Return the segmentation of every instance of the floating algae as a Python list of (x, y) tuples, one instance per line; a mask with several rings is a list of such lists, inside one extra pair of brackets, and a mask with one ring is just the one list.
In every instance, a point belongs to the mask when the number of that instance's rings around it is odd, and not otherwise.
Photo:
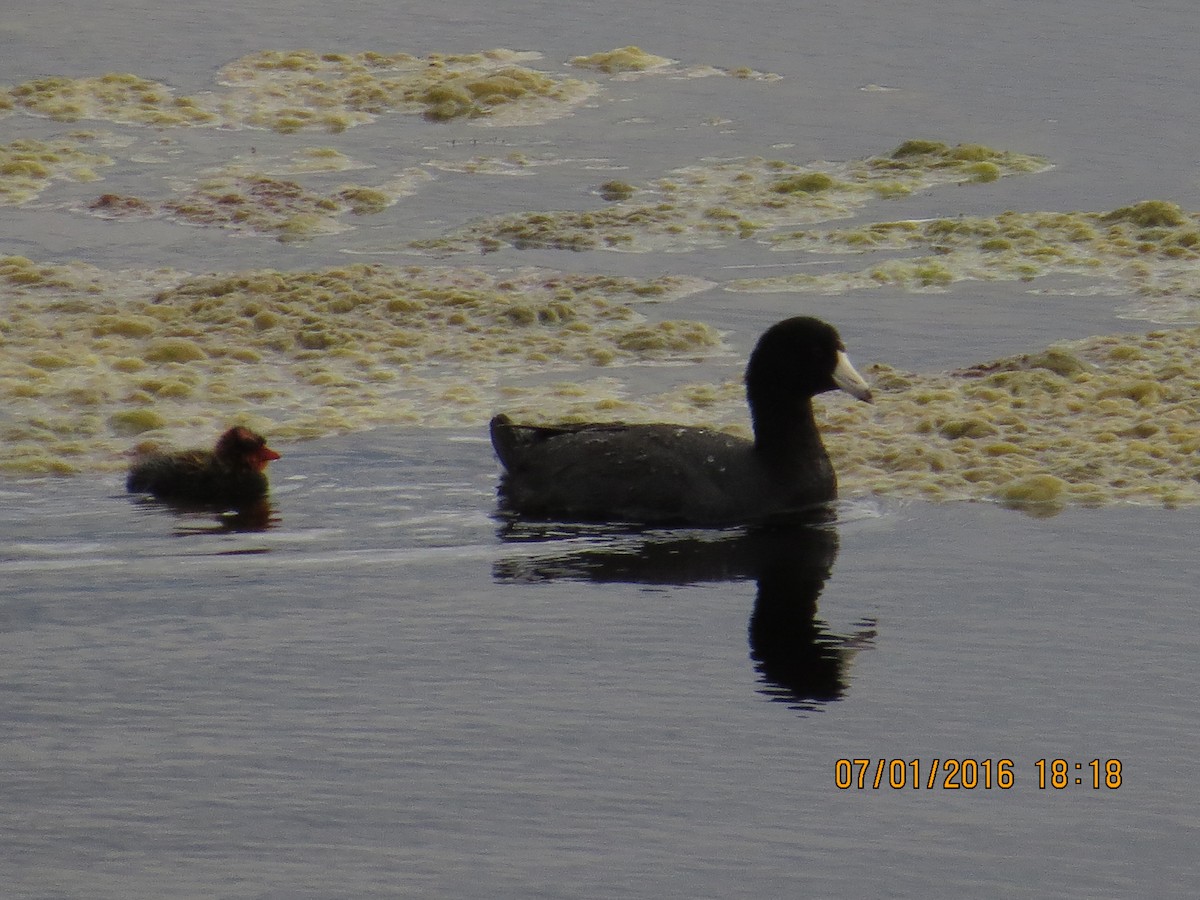
[(196, 100), (186, 97), (175, 97), (167, 86), (130, 73), (110, 73), (100, 76), (77, 78), (54, 76), (28, 81), (9, 90), (15, 106), (27, 112), (62, 121), (74, 121), (82, 119), (104, 120), (119, 123), (163, 127), (219, 124), (219, 118), (213, 111), (202, 108)]
[[(0, 115), (18, 111), (61, 121), (96, 120), (158, 128), (194, 127), (261, 128), (284, 134), (316, 130), (334, 134), (389, 114), (420, 115), (434, 122), (465, 121), (495, 125), (530, 125), (567, 114), (601, 90), (597, 82), (540, 71), (525, 65), (542, 54), (497, 48), (476, 53), (415, 55), (367, 51), (354, 54), (303, 49), (257, 51), (226, 64), (218, 73), (219, 89), (180, 97), (170, 86), (132, 73), (115, 72), (78, 78), (55, 75), (34, 79), (0, 91)], [(679, 70), (672, 61), (631, 46), (571, 59), (572, 66), (620, 78), (646, 72), (669, 71), (688, 77), (724, 75), (745, 79), (774, 80), (779, 76), (743, 68), (727, 70), (704, 66)]]
[(53, 141), (23, 139), (0, 145), (0, 205), (17, 205), (34, 199), (56, 179), (68, 179), (83, 182), (96, 180), (95, 168), (114, 165), (114, 160), (106, 155), (89, 152), (82, 149), (86, 142), (78, 139), (69, 138)]
[(106, 193), (97, 197), (88, 204), (87, 209), (92, 213), (102, 217), (112, 219), (154, 215), (156, 210), (150, 203), (140, 197)]
[[(115, 273), (85, 265), (53, 266), (13, 256), (0, 260), (0, 299), (7, 313), (0, 332), (6, 351), (0, 358), (0, 471), (37, 474), (120, 466), (129, 437), (200, 440), (235, 417), (287, 440), (385, 424), (484, 423), (502, 398), (517, 395), (496, 387), (501, 374), (709, 356), (722, 347), (718, 333), (700, 322), (648, 322), (635, 308), (646, 301), (668, 300), (707, 286), (704, 282), (669, 277), (649, 280), (517, 270), (491, 275), (471, 269), (359, 266), (290, 273), (268, 271), (199, 276), (161, 272)], [(599, 403), (614, 400), (611, 382), (584, 378), (585, 389)]]
[(309, 50), (267, 51), (251, 54), (224, 66), (217, 76), (224, 89), (191, 96), (176, 96), (169, 87), (128, 72), (78, 78), (51, 76), (19, 84), (1, 95), (13, 109), (64, 121), (87, 119), (156, 127), (255, 127), (287, 134), (308, 129), (336, 133), (388, 113), (421, 114), (431, 120), (471, 119), (498, 124), (529, 124), (567, 113), (597, 90), (594, 84), (539, 72), (520, 64), (541, 55), (498, 49), (473, 54), (416, 56), (367, 52), (357, 54), (321, 53)]
[(233, 93), (222, 107), (228, 116), (241, 119), (245, 124), (286, 132), (314, 126), (334, 130), (365, 122), (387, 112), (418, 113), (435, 122), (456, 119), (488, 120), (496, 124), (542, 121), (570, 110), (594, 92), (594, 86), (575, 79), (556, 77), (520, 65), (541, 55), (498, 49), (475, 54), (414, 56), (402, 53), (391, 55), (368, 52), (353, 55), (307, 51), (268, 51), (247, 56), (222, 68), (219, 78)]
[(576, 68), (593, 69), (609, 74), (628, 72), (639, 72), (667, 66), (676, 61), (648, 53), (636, 46), (628, 46), (609, 51), (596, 53), (586, 56), (578, 56), (571, 59), (570, 64)]
[(1107, 212), (1005, 212), (995, 216), (871, 223), (851, 229), (804, 230), (782, 233), (771, 237), (775, 250), (857, 253), (926, 250), (931, 256), (900, 259), (890, 258), (854, 271), (734, 280), (725, 286), (733, 291), (816, 291), (830, 293), (883, 286), (913, 289), (940, 289), (961, 280), (1030, 280), (1055, 273), (1125, 282), (1136, 295), (1139, 314), (1161, 321), (1195, 321), (1200, 315), (1200, 306), (1179, 299), (1200, 297), (1200, 214), (1185, 212), (1171, 202), (1151, 200)]
[[(275, 176), (238, 162), (206, 174), (191, 186), (163, 201), (105, 193), (88, 204), (88, 212), (111, 219), (162, 214), (183, 223), (271, 235), (282, 241), (298, 241), (351, 228), (344, 218), (379, 213), (432, 178), (427, 172), (413, 168), (381, 186), (347, 184), (322, 192), (307, 188), (294, 179)], [(311, 170), (296, 160), (288, 169), (295, 167), (303, 174), (339, 171), (353, 164), (346, 156), (313, 156), (317, 160), (328, 160), (328, 169), (316, 162)]]
[(295, 181), (262, 174), (235, 174), (221, 173), (206, 178), (181, 196), (166, 201), (161, 206), (169, 215), (192, 224), (209, 225), (272, 234), (281, 240), (297, 240), (342, 230), (349, 227), (339, 220), (347, 213), (358, 215), (377, 213), (398, 200), (402, 191), (379, 187), (348, 185), (324, 194), (308, 190)]
[[(891, 155), (841, 163), (798, 164), (760, 158), (680, 168), (640, 189), (622, 182), (612, 191), (600, 190), (609, 205), (592, 211), (535, 211), (482, 219), (435, 239), (414, 242), (413, 247), (436, 253), (493, 250), (505, 243), (519, 248), (651, 250), (682, 249), (752, 237), (763, 230), (846, 217), (870, 201), (950, 183), (968, 183), (979, 180), (971, 168), (986, 160), (1001, 176), (1037, 172), (1049, 167), (1041, 158), (971, 145), (950, 146), (931, 143), (922, 153), (896, 151)], [(938, 274), (933, 279), (941, 283), (947, 276)]]
[(628, 200), (636, 192), (636, 188), (629, 184), (618, 180), (611, 180), (600, 185), (597, 191), (603, 199), (611, 202)]
[(748, 67), (722, 68), (706, 65), (678, 66), (679, 61), (649, 53), (633, 45), (569, 59), (569, 64), (576, 68), (593, 70), (612, 76), (617, 80), (627, 79), (647, 74), (656, 74), (692, 78), (723, 76), (747, 80), (766, 81), (780, 80), (782, 76), (772, 73), (759, 72)]
[(1146, 334), (1091, 338), (942, 375), (916, 375), (876, 366), (868, 376), (876, 390), (876, 407), (866, 413), (852, 408), (833, 408), (825, 432), (845, 492), (875, 492), (890, 496), (912, 494), (937, 499), (993, 499), (1009, 505), (1049, 510), (1068, 504), (1099, 504), (1121, 501), (1170, 505), (1200, 502), (1200, 376), (1190, 362), (1200, 350), (1200, 328), (1192, 327)]
[(1064, 497), (1068, 489), (1068, 484), (1062, 479), (1046, 473), (1037, 473), (1017, 477), (1001, 485), (996, 491), (994, 496), (1001, 504), (1012, 507), (1028, 509), (1034, 512), (1044, 511), (1048, 512), (1060, 509), (1064, 504)]

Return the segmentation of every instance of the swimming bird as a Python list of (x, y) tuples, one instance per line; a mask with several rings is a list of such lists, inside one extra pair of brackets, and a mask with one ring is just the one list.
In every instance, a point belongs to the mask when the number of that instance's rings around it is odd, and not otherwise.
[(499, 488), (501, 507), (510, 513), (539, 519), (714, 527), (760, 523), (801, 517), (837, 496), (837, 478), (816, 426), (811, 400), (814, 395), (838, 389), (871, 403), (870, 387), (848, 360), (843, 343), (835, 327), (812, 317), (794, 317), (775, 324), (762, 335), (750, 357), (745, 374), (746, 395), (753, 427), (753, 440), (701, 428), (669, 424), (567, 424), (543, 426), (516, 424), (505, 414), (495, 415), (490, 424), (491, 441), (505, 470)]
[(267, 495), (269, 485), (265, 470), (268, 463), (280, 458), (280, 454), (267, 446), (264, 438), (244, 426), (235, 426), (223, 433), (212, 450), (165, 451), (141, 448), (136, 449), (126, 483), (127, 491), (149, 493), (160, 499), (207, 505), (243, 506), (259, 501)]

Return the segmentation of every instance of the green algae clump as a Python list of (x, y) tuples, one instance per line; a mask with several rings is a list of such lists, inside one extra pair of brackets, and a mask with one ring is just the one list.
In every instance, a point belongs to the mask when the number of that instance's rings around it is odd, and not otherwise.
[(710, 350), (719, 345), (719, 336), (715, 329), (701, 323), (665, 321), (633, 329), (617, 336), (615, 342), (616, 346), (623, 350), (641, 353), (674, 353)]
[(153, 410), (146, 408), (140, 408), (115, 412), (109, 418), (109, 424), (118, 435), (134, 435), (164, 427), (167, 423), (163, 417)]
[(1176, 204), (1159, 200), (1150, 200), (1114, 210), (1100, 217), (1100, 221), (1105, 223), (1120, 222), (1128, 222), (1141, 228), (1164, 227), (1179, 227), (1191, 221)]
[(1000, 486), (994, 495), (1001, 504), (1015, 508), (1036, 507), (1059, 507), (1063, 505), (1067, 484), (1062, 479), (1048, 474), (1040, 473), (1017, 478)]
[(381, 212), (396, 201), (395, 196), (385, 191), (373, 188), (354, 186), (340, 189), (337, 193), (337, 198), (349, 204), (351, 212), (356, 215), (369, 215)]
[(930, 140), (912, 139), (904, 142), (891, 152), (891, 157), (895, 159), (903, 159), (916, 156), (927, 155), (942, 155), (949, 149), (945, 143)]
[(139, 315), (122, 316), (118, 315), (102, 315), (97, 318), (91, 332), (96, 336), (109, 335), (118, 335), (131, 338), (143, 338), (155, 332), (158, 328), (160, 323), (152, 317)]
[(600, 185), (599, 190), (601, 197), (607, 201), (613, 202), (626, 200), (633, 196), (636, 190), (632, 185), (621, 181), (613, 180), (604, 183)]
[(169, 338), (153, 342), (148, 347), (145, 354), (146, 361), (161, 363), (168, 362), (188, 362), (205, 359), (208, 355), (202, 347), (195, 341), (183, 338)]
[(982, 161), (973, 163), (965, 168), (965, 173), (969, 176), (969, 180), (979, 183), (986, 183), (998, 180), (1002, 174), (1000, 168), (991, 162)]
[(787, 177), (774, 183), (771, 188), (774, 192), (782, 194), (790, 194), (800, 192), (812, 194), (828, 190), (833, 187), (835, 183), (834, 179), (825, 173), (817, 172)]
[(981, 419), (954, 419), (943, 423), (938, 430), (942, 436), (952, 440), (960, 438), (980, 438), (994, 435), (999, 432), (993, 424)]
[(435, 121), (445, 121), (458, 118), (474, 118), (488, 115), (497, 107), (531, 96), (551, 96), (558, 84), (549, 76), (526, 69), (512, 67), (489, 73), (458, 76), (430, 86), (419, 97), (425, 107), (424, 114), (426, 118)]
[(573, 57), (570, 61), (571, 65), (577, 68), (594, 69), (610, 75), (624, 72), (640, 72), (669, 65), (673, 60), (647, 53), (637, 46), (627, 46), (621, 48), (589, 55)]
[(923, 170), (957, 173), (962, 181), (989, 182), (1009, 174), (1038, 172), (1048, 167), (1046, 161), (1038, 157), (995, 149), (977, 144), (962, 144), (951, 146), (939, 141), (913, 139), (902, 143), (886, 156), (872, 158), (869, 162), (872, 167), (885, 172), (899, 173)]

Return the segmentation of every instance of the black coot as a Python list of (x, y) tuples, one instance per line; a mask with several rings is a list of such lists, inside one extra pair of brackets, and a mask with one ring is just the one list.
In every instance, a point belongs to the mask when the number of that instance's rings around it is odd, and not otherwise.
[(660, 525), (725, 526), (794, 519), (837, 497), (836, 476), (814, 421), (811, 397), (838, 388), (870, 403), (870, 388), (850, 363), (837, 331), (827, 323), (807, 316), (779, 322), (764, 333), (751, 355), (744, 378), (754, 434), (753, 441), (711, 430), (667, 424), (576, 424), (537, 426), (516, 424), (503, 413), (490, 423), (492, 444), (505, 470), (499, 489), (502, 507), (510, 513), (549, 520), (619, 522)]

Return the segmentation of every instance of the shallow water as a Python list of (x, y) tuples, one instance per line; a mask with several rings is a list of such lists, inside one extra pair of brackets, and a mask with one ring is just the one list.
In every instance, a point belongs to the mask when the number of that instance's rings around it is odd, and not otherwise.
[[(781, 535), (509, 529), (491, 516), (491, 452), (472, 434), (384, 432), (295, 448), (265, 531), (223, 532), (214, 521), (119, 497), (119, 483), (12, 486), (5, 505), (6, 776), (0, 824), (6, 847), (10, 896), (396, 896), (577, 896), (781, 894), (796, 889), (951, 896), (1008, 889), (1059, 896), (1186, 895), (1195, 794), (1181, 779), (1193, 742), (1195, 511), (1096, 510), (1036, 520), (990, 506), (842, 503), (836, 527)], [(923, 783), (934, 759), (1011, 760), (1012, 788), (922, 788), (837, 788), (837, 759), (917, 760)], [(1081, 761), (1065, 789), (1038, 789), (1037, 759)], [(1121, 760), (1121, 787), (1092, 789), (1089, 760)]]
[[(278, 444), (269, 513), (254, 520), (177, 512), (125, 495), (116, 459), (106, 457), (77, 477), (0, 479), (0, 893), (7, 897), (725, 897), (737, 895), (1192, 897), (1199, 793), (1186, 776), (1200, 730), (1195, 659), (1198, 507), (1115, 504), (1035, 516), (981, 502), (931, 503), (855, 490), (828, 528), (780, 534), (517, 527), (494, 518), (495, 463), (479, 416), (508, 389), (603, 375), (622, 380), (630, 398), (653, 397), (681, 382), (733, 379), (757, 333), (783, 315), (814, 312), (840, 325), (856, 363), (933, 374), (1088, 336), (1154, 328), (1131, 314), (1132, 284), (1054, 275), (1028, 282), (959, 282), (941, 289), (779, 294), (724, 291), (726, 282), (810, 269), (759, 241), (731, 240), (685, 252), (616, 253), (506, 248), (436, 263), (710, 280), (712, 289), (639, 311), (725, 329), (727, 347), (689, 363), (468, 374), (428, 365), (426, 402), (466, 382), (484, 398), (446, 428), (384, 428)], [(87, 128), (135, 137), (139, 144), (97, 182), (54, 181), (36, 200), (0, 215), (0, 250), (48, 265), (82, 260), (112, 272), (130, 270), (145, 291), (151, 269), (225, 273), (252, 266), (299, 272), (356, 261), (429, 264), (401, 248), (484, 217), (534, 210), (594, 209), (600, 181), (650, 182), (677, 167), (758, 155), (800, 162), (862, 159), (919, 136), (1043, 155), (1050, 172), (928, 191), (868, 208), (855, 221), (1111, 209), (1149, 198), (1200, 208), (1193, 147), (1195, 9), (1071, 3), (1033, 15), (1014, 2), (967, 10), (923, 3), (732, 7), (659, 4), (584, 6), (455, 3), (418, 9), (376, 3), (170, 6), (14, 3), (0, 17), (0, 84), (131, 71), (187, 95), (213, 91), (219, 67), (264, 48), (465, 54), (500, 46), (542, 52), (541, 68), (565, 75), (563, 60), (631, 44), (682, 61), (675, 75), (605, 81), (592, 106), (532, 127), (493, 128), (395, 115), (336, 135), (224, 129), (176, 131), (0, 116), (0, 144)], [(288, 158), (303, 146), (331, 146), (388, 174), (415, 166), (439, 174), (414, 195), (340, 233), (298, 243), (157, 219), (112, 221), (79, 214), (99, 192), (146, 193), (235, 158)], [(529, 176), (466, 177), (435, 166), (518, 152), (540, 162)], [(996, 785), (952, 789), (946, 760), (978, 760)], [(780, 74), (777, 82), (694, 76), (697, 65)], [(865, 787), (838, 788), (841, 760), (870, 759)], [(904, 760), (905, 787), (871, 786), (879, 761)], [(1053, 787), (1052, 760), (1068, 760), (1065, 787)], [(190, 441), (211, 431), (206, 423), (165, 436)], [(1104, 785), (1109, 760), (1120, 760), (1120, 787)]]

